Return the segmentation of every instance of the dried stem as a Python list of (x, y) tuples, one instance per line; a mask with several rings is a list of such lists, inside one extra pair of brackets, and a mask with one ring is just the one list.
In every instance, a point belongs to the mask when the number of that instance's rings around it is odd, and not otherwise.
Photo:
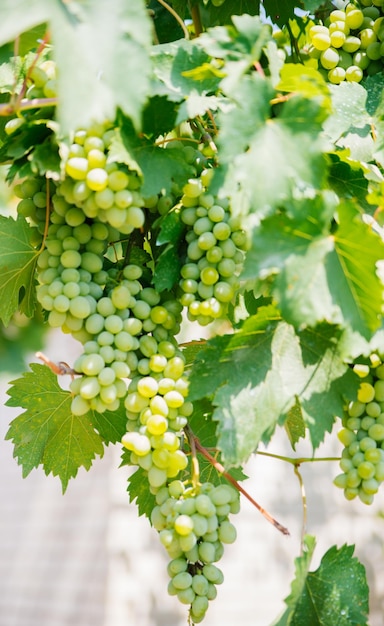
[(66, 363), (61, 361), (57, 364), (53, 362), (41, 352), (37, 352), (35, 356), (44, 362), (44, 364), (48, 366), (51, 371), (57, 375), (69, 375), (73, 378), (77, 373)]
[(207, 450), (201, 444), (197, 437), (193, 433), (189, 426), (185, 427), (189, 442), (194, 438), (194, 443), (197, 450), (210, 462), (212, 466), (230, 482), (239, 492), (243, 494), (260, 513), (264, 516), (266, 520), (274, 526), (274, 527), (285, 535), (290, 535), (288, 529), (281, 524), (260, 505), (253, 499), (250, 495), (225, 469), (215, 458), (211, 456)]
[(302, 501), (303, 515), (302, 527), (301, 532), (301, 555), (304, 551), (304, 541), (306, 533), (307, 523), (307, 501), (304, 483), (302, 476), (300, 472), (297, 463), (294, 466), (294, 471), (299, 481)]

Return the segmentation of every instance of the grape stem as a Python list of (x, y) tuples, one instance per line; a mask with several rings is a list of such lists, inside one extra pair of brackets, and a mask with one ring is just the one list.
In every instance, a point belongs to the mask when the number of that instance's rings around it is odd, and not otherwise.
[[(197, 37), (203, 32), (203, 28), (201, 18), (199, 5), (195, 4), (194, 6), (190, 6), (190, 10), (192, 21), (193, 21), (195, 37)], [(189, 5), (191, 4), (190, 2)]]
[(48, 366), (51, 371), (57, 375), (69, 375), (73, 378), (76, 373), (67, 363), (61, 361), (57, 364), (53, 362), (46, 356), (42, 352), (38, 352), (34, 355), (45, 363), (44, 364)]
[(0, 117), (2, 116), (6, 117), (18, 112), (36, 108), (48, 107), (52, 106), (56, 106), (58, 102), (58, 98), (34, 98), (32, 99), (14, 103), (10, 102), (8, 103), (0, 104)]
[(174, 9), (164, 0), (157, 0), (157, 2), (163, 6), (174, 18), (178, 23), (183, 31), (184, 35), (187, 40), (190, 38), (188, 29), (186, 27), (183, 21)]
[(198, 485), (200, 478), (200, 472), (196, 449), (195, 440), (193, 436), (190, 438), (188, 440), (191, 450), (192, 477), (192, 483), (195, 490)]
[(307, 501), (304, 482), (301, 474), (299, 470), (298, 465), (294, 465), (294, 472), (297, 477), (299, 482), (302, 502), (303, 513), (303, 517), (301, 533), (301, 554), (304, 554), (304, 550), (305, 542), (304, 541), (306, 533), (307, 523)]
[(308, 462), (335, 461), (340, 461), (340, 457), (304, 457), (294, 458), (267, 452), (261, 451), (257, 451), (256, 454), (263, 456), (269, 457), (284, 461), (289, 463), (298, 468), (302, 463)]
[(249, 493), (226, 471), (222, 464), (218, 462), (215, 458), (210, 455), (206, 448), (202, 445), (197, 437), (193, 433), (189, 426), (186, 426), (185, 429), (189, 442), (194, 441), (195, 448), (210, 462), (212, 466), (230, 482), (239, 492), (243, 494), (260, 513), (264, 516), (266, 520), (274, 526), (274, 527), (285, 535), (290, 535), (289, 530), (281, 524), (259, 504), (255, 501)]

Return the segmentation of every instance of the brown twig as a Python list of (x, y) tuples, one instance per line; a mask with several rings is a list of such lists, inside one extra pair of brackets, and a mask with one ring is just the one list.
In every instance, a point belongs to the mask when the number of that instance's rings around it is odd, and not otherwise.
[(207, 450), (202, 445), (199, 440), (193, 433), (189, 426), (185, 428), (189, 441), (194, 440), (194, 444), (196, 448), (212, 465), (217, 471), (221, 474), (241, 493), (250, 501), (265, 518), (268, 522), (272, 524), (274, 527), (285, 535), (290, 535), (289, 530), (281, 524), (270, 514), (250, 496), (250, 495), (225, 469), (215, 458), (211, 456)]
[(73, 378), (77, 373), (66, 363), (61, 361), (57, 364), (53, 362), (41, 352), (37, 352), (36, 357), (43, 361), (45, 365), (47, 365), (51, 371), (57, 375), (69, 375)]

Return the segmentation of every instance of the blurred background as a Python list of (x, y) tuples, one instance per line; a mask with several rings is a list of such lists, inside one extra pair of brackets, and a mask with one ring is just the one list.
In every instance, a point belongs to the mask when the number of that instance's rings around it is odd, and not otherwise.
[[(42, 349), (51, 360), (72, 362), (77, 353), (76, 342), (56, 331), (50, 332), (43, 341), (39, 320), (26, 330), (9, 327), (0, 342), (0, 552), (0, 626), (186, 626), (188, 610), (167, 594), (166, 554), (146, 519), (138, 517), (135, 505), (129, 504), (126, 489), (128, 468), (119, 468), (120, 446), (106, 450), (105, 457), (96, 461), (88, 473), (81, 469), (63, 497), (59, 480), (37, 469), (24, 479), (13, 455), (13, 443), (4, 439), (10, 421), (20, 413), (17, 409), (5, 407), (8, 383), (20, 375), (24, 362), (37, 361), (33, 350)], [(256, 500), (290, 530), (290, 537), (283, 536), (243, 497), (241, 511), (233, 520), (239, 533), (235, 544), (228, 546), (220, 566), (226, 577), (216, 600), (212, 602), (204, 622), (205, 626), (224, 626), (239, 623), (243, 626), (270, 626), (284, 609), (284, 599), (289, 593), (294, 571), (294, 558), (299, 555), (303, 516), (300, 485), (290, 464), (258, 455), (250, 460), (245, 471), (250, 478), (243, 484)], [(342, 491), (332, 486), (332, 479), (338, 472), (337, 462), (323, 463), (304, 463), (300, 469), (307, 493), (308, 515), (306, 531), (317, 537), (317, 546), (310, 570), (316, 570), (324, 553), (333, 545), (356, 544), (356, 554), (366, 567), (371, 587), (369, 626), (382, 626), (384, 610), (384, 494), (379, 492), (374, 506), (368, 507), (357, 502), (345, 502)], [(283, 432), (277, 434), (268, 451), (293, 456)], [(337, 442), (328, 439), (318, 452), (318, 457), (340, 454)], [(17, 351), (17, 332), (27, 332), (26, 354)], [(311, 456), (311, 449), (305, 443), (297, 448), (297, 456)]]

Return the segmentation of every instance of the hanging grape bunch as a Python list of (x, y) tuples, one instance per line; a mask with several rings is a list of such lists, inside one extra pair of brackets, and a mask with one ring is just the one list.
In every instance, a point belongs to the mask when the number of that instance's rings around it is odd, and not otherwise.
[(349, 3), (344, 10), (339, 9), (332, 11), (324, 24), (313, 25), (309, 30), (310, 43), (309, 56), (318, 61), (318, 68), (326, 71), (327, 80), (334, 84), (339, 84), (344, 81), (355, 82), (360, 82), (365, 75), (375, 74), (383, 70), (384, 56), (384, 2), (376, 0), (376, 2), (364, 1), (359, 4)]
[(384, 364), (377, 354), (371, 356), (371, 364), (356, 364), (353, 369), (361, 379), (361, 381), (356, 400), (350, 402), (342, 419), (344, 428), (337, 435), (344, 446), (340, 467), (342, 471), (334, 480), (335, 485), (343, 489), (345, 497), (349, 500), (359, 497), (364, 504), (372, 504), (374, 497), (384, 479)]

